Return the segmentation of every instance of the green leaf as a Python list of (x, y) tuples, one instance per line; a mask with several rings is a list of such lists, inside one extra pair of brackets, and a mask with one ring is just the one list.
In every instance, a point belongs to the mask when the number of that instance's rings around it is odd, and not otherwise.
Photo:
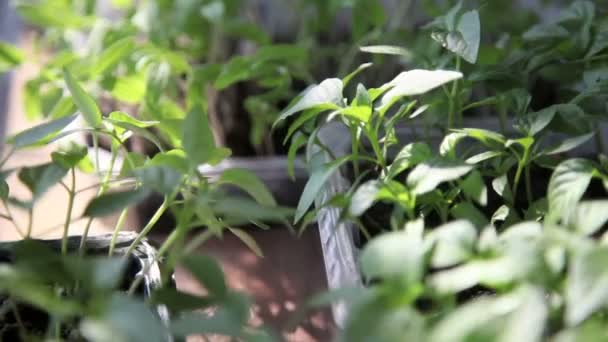
[(278, 223), (283, 223), (293, 215), (293, 209), (276, 206), (265, 206), (247, 198), (241, 197), (227, 197), (218, 199), (213, 202), (213, 209), (215, 214), (224, 216), (223, 221), (226, 225), (235, 226), (249, 224), (252, 222)]
[(75, 167), (88, 155), (88, 150), (86, 146), (81, 146), (71, 142), (67, 147), (61, 148), (57, 151), (52, 153), (51, 155), (53, 162), (58, 164), (62, 166), (63, 168), (68, 169)]
[[(178, 171), (183, 174), (187, 174), (189, 170), (188, 160), (186, 158), (184, 151), (180, 149), (173, 149), (168, 151), (155, 154), (153, 158), (146, 163), (146, 166), (159, 166), (168, 167)], [(143, 162), (135, 167), (143, 166)]]
[(294, 164), (297, 152), (302, 146), (306, 145), (307, 141), (307, 137), (302, 134), (296, 134), (290, 145), (288, 152), (288, 174), (291, 180), (295, 180)]
[(428, 241), (434, 244), (433, 253), (431, 257), (431, 263), (433, 267), (446, 267), (455, 265), (471, 257), (476, 244), (477, 232), (474, 226), (469, 222), (465, 220), (457, 220), (438, 227), (433, 230), (425, 237), (425, 241)]
[(594, 132), (562, 140), (556, 145), (542, 151), (542, 155), (550, 155), (562, 153), (570, 151), (583, 144), (590, 140), (594, 136)]
[(459, 219), (466, 219), (473, 223), (476, 227), (480, 229), (484, 227), (489, 223), (486, 217), (477, 207), (472, 204), (468, 202), (463, 202), (457, 204), (451, 208), (450, 212), (454, 218)]
[(348, 208), (349, 214), (356, 217), (360, 216), (368, 209), (369, 209), (376, 200), (378, 193), (383, 185), (377, 180), (370, 180), (358, 186), (354, 192), (352, 197)]
[(554, 171), (551, 177), (548, 187), (547, 195), (549, 206), (548, 221), (557, 221), (562, 220), (568, 223), (572, 214), (573, 214), (577, 204), (585, 192), (591, 180), (594, 169), (593, 164), (587, 160), (583, 159), (569, 159), (559, 164)]
[(106, 48), (99, 56), (93, 68), (92, 75), (97, 76), (103, 74), (117, 65), (121, 61), (131, 54), (130, 53), (134, 50), (135, 44), (133, 37), (127, 37), (119, 40), (115, 42)]
[(366, 244), (361, 253), (360, 261), (363, 274), (370, 279), (390, 277), (402, 277), (406, 280), (412, 283), (421, 280), (425, 268), (424, 261), (425, 249), (421, 237), (404, 231), (396, 231), (382, 234), (374, 238)]
[(215, 259), (204, 255), (191, 254), (183, 257), (182, 256), (181, 263), (212, 295), (219, 297), (225, 296), (227, 292), (227, 287), (222, 269)]
[(423, 94), (449, 82), (459, 79), (463, 77), (462, 73), (456, 71), (438, 70), (430, 70), (417, 69), (399, 73), (387, 86), (393, 87), (383, 95), (380, 106), (382, 107), (389, 106), (394, 103), (394, 101), (404, 96), (410, 96)]
[(483, 206), (487, 206), (487, 188), (481, 175), (478, 171), (472, 171), (461, 183), (461, 187), (464, 193), (478, 203)]
[(40, 197), (51, 187), (59, 182), (67, 174), (68, 170), (54, 163), (48, 163), (32, 167), (25, 167), (20, 170), (18, 174), (19, 179), (30, 191), (34, 200)]
[(608, 200), (592, 200), (588, 201), (584, 201), (580, 202), (571, 218), (570, 226), (574, 227), (578, 231), (583, 234), (588, 235), (594, 234), (598, 230), (603, 227), (608, 220)]
[(87, 93), (83, 89), (72, 75), (67, 69), (63, 69), (64, 79), (69, 90), (72, 95), (72, 98), (77, 107), (82, 114), (85, 120), (91, 127), (96, 128), (100, 127), (102, 123), (102, 115), (94, 99)]
[(48, 138), (52, 135), (58, 132), (70, 124), (77, 116), (72, 115), (47, 122), (27, 129), (13, 136), (8, 138), (7, 142), (11, 144), (16, 148), (21, 148), (36, 144)]
[(457, 179), (465, 175), (472, 170), (473, 166), (461, 162), (437, 158), (417, 165), (410, 173), (407, 178), (407, 184), (415, 194), (420, 195), (434, 190), (439, 184)]
[(345, 162), (346, 162), (348, 157), (342, 157), (330, 163), (323, 164), (313, 169), (309, 179), (304, 188), (296, 209), (294, 220), (296, 224), (306, 213), (330, 176)]
[(231, 184), (237, 186), (245, 191), (259, 203), (266, 206), (274, 206), (277, 204), (273, 196), (263, 182), (257, 177), (255, 173), (245, 169), (240, 169), (233, 168), (224, 171), (218, 181), (219, 184)]
[(432, 152), (430, 148), (426, 143), (415, 142), (405, 145), (398, 153), (393, 162), (388, 168), (388, 178), (393, 178), (402, 172), (420, 163), (430, 159), (432, 156)]
[(363, 64), (362, 64), (355, 70), (346, 76), (342, 79), (343, 87), (346, 87), (354, 77), (356, 77), (359, 73), (372, 66), (374, 64), (370, 63), (365, 63)]
[(444, 136), (444, 137), (440, 145), (439, 151), (441, 156), (448, 156), (454, 158), (456, 150), (457, 144), (463, 139), (467, 137), (467, 134), (463, 132), (453, 132)]
[(143, 100), (146, 93), (146, 80), (143, 74), (134, 74), (132, 75), (126, 75), (118, 78), (112, 83), (111, 93), (113, 97), (120, 101), (131, 104), (139, 104)]
[(405, 48), (399, 46), (385, 45), (371, 45), (369, 46), (361, 46), (360, 51), (368, 53), (376, 54), (380, 54), (395, 55), (401, 56), (408, 60), (412, 59), (413, 55), (412, 52)]
[(202, 313), (192, 312), (184, 314), (172, 321), (171, 328), (172, 333), (178, 337), (185, 337), (196, 334), (216, 334), (228, 336), (240, 336), (242, 330), (243, 322), (222, 308), (221, 308), (210, 316), (205, 315)]
[(140, 202), (146, 198), (149, 193), (141, 189), (133, 190), (107, 193), (95, 198), (88, 203), (83, 215), (91, 217), (103, 217), (130, 206)]
[(462, 129), (454, 129), (453, 131), (458, 133), (462, 133), (471, 138), (477, 140), (490, 148), (501, 148), (508, 140), (502, 135), (498, 133), (489, 130), (477, 128), (464, 128)]
[(335, 78), (331, 78), (325, 80), (318, 85), (312, 86), (303, 93), (297, 102), (288, 108), (283, 112), (281, 114), (277, 121), (281, 121), (298, 112), (315, 107), (320, 106), (327, 109), (339, 109), (338, 104), (342, 102), (343, 97), (342, 93), (343, 89), (343, 84), (342, 80)]
[(10, 189), (8, 184), (5, 179), (0, 179), (0, 199), (5, 200), (7, 200), (9, 197)]
[(262, 251), (253, 237), (243, 230), (234, 228), (229, 228), (230, 232), (232, 233), (236, 236), (252, 251), (259, 257), (263, 257), (264, 256)]
[(72, 28), (79, 28), (91, 26), (95, 20), (91, 17), (78, 15), (66, 2), (60, 1), (49, 1), (33, 4), (29, 4), (21, 2), (16, 5), (16, 9), (20, 16), (34, 25), (46, 27), (56, 27), (61, 29)]
[(506, 327), (501, 332), (500, 341), (508, 342), (533, 341), (541, 342), (545, 336), (545, 328), (549, 314), (549, 310), (545, 296), (545, 292), (538, 288), (526, 288), (527, 292), (518, 308), (510, 316), (506, 323)]
[(516, 121), (515, 127), (519, 129), (524, 132), (528, 136), (534, 136), (543, 130), (552, 121), (556, 114), (559, 107), (557, 106), (551, 106), (541, 110), (537, 112), (524, 114), (524, 115), (519, 117)]
[(565, 299), (566, 305), (565, 320), (567, 325), (571, 327), (581, 323), (595, 312), (605, 307), (608, 302), (608, 271), (605, 266), (608, 261), (608, 249), (605, 247), (598, 247), (580, 251), (571, 259), (565, 292)]
[(152, 304), (157, 305), (161, 304), (166, 306), (172, 313), (177, 313), (185, 311), (191, 311), (203, 309), (215, 304), (215, 298), (207, 297), (200, 297), (173, 289), (174, 288), (161, 288), (154, 291), (151, 296), (150, 300)]
[(508, 179), (506, 174), (496, 178), (492, 181), (492, 187), (497, 194), (504, 198), (507, 203), (513, 203), (513, 197), (509, 184)]
[(563, 27), (557, 24), (550, 24), (546, 25), (544, 24), (540, 24), (532, 27), (522, 35), (525, 40), (532, 41), (549, 40), (566, 38), (569, 36), (569, 32)]
[(165, 166), (145, 166), (145, 167), (134, 169), (133, 173), (138, 180), (142, 182), (142, 187), (145, 189), (153, 190), (165, 195), (173, 194), (180, 185), (183, 177), (183, 174), (179, 171), (171, 167)]
[[(456, 26), (456, 27), (451, 28), (452, 24), (447, 25), (449, 30), (445, 31), (433, 32), (431, 36), (434, 40), (438, 42), (445, 48), (451, 51), (473, 65), (477, 60), (480, 42), (480, 24), (479, 15), (476, 10), (472, 10), (461, 15)], [(454, 12), (452, 12), (453, 17), (455, 18)]]
[(24, 58), (24, 54), (21, 50), (14, 46), (10, 44), (0, 41), (0, 74), (1, 74), (21, 64)]
[(124, 123), (141, 128), (145, 128), (152, 127), (160, 123), (157, 121), (143, 121), (136, 118), (132, 116), (127, 113), (120, 111), (114, 111), (109, 114), (106, 120), (112, 123), (120, 126), (120, 124)]
[(200, 104), (193, 106), (187, 115), (183, 123), (182, 144), (192, 167), (197, 167), (202, 164), (214, 162), (218, 162), (216, 157), (218, 152), (215, 143), (213, 133), (209, 124), (208, 116)]

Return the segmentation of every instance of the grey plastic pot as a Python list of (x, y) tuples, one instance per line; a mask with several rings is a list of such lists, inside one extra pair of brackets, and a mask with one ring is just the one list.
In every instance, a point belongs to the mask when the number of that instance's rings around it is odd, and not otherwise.
[[(160, 288), (163, 284), (159, 265), (157, 259), (157, 250), (144, 239), (140, 243), (135, 249), (129, 257), (126, 275), (128, 282), (143, 274), (143, 281), (140, 286), (140, 294), (145, 298), (149, 298), (154, 290)], [(88, 255), (107, 255), (112, 238), (112, 234), (101, 235), (88, 237), (86, 241), (86, 249)], [(117, 239), (114, 251), (116, 255), (124, 255), (137, 236), (135, 232), (120, 232)], [(12, 252), (13, 248), (20, 241), (0, 242), (0, 263), (9, 263), (14, 261)], [(155, 312), (164, 324), (169, 325), (170, 314), (166, 306), (160, 305), (156, 307)], [(75, 251), (79, 248), (81, 236), (70, 236), (68, 239), (68, 250)], [(36, 240), (48, 245), (52, 249), (59, 251), (62, 243), (62, 239), (52, 239), (50, 240)], [(167, 336), (163, 339), (168, 342), (176, 341), (171, 336)], [(175, 285), (172, 278), (170, 284)]]
[[(338, 169), (329, 177), (315, 201), (315, 205), (318, 209), (317, 220), (326, 271), (327, 280), (329, 289), (336, 289), (344, 287), (350, 287), (365, 286), (363, 280), (358, 263), (359, 249), (356, 244), (359, 240), (359, 231), (354, 224), (346, 221), (340, 221), (340, 209), (322, 205), (337, 194), (347, 192), (351, 185), (351, 181), (344, 169)], [(340, 123), (333, 122), (320, 130), (318, 138), (331, 152), (336, 159), (349, 153), (351, 145), (349, 131), (347, 127)], [(500, 130), (498, 121), (490, 118), (476, 118), (472, 120), (465, 120), (463, 127), (477, 127), (496, 131)], [(332, 305), (332, 313), (337, 326), (342, 327), (348, 317), (348, 304), (343, 301)], [(595, 141), (591, 139), (568, 154), (572, 157), (585, 157), (597, 153)], [(415, 127), (399, 127), (396, 133), (401, 144), (406, 144), (417, 140), (413, 132), (423, 132)], [(434, 150), (438, 148), (443, 137), (438, 131), (428, 135), (426, 140)], [(550, 145), (558, 142), (565, 136), (558, 134), (547, 137), (545, 142)], [(604, 124), (598, 128), (604, 136), (608, 136), (608, 125)], [(326, 160), (331, 161), (330, 156), (326, 152)]]

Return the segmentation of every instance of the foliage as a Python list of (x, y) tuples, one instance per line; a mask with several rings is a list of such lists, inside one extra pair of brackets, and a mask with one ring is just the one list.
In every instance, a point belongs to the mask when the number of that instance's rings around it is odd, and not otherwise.
[[(13, 135), (7, 139), (8, 151), (2, 162), (2, 183), (1, 200), (6, 211), (2, 218), (12, 223), (24, 240), (11, 246), (0, 265), (0, 290), (2, 294), (2, 339), (38, 340), (49, 339), (59, 340), (122, 341), (166, 341), (169, 337), (182, 338), (192, 334), (216, 334), (246, 339), (253, 336), (259, 340), (270, 340), (263, 330), (248, 327), (250, 302), (244, 295), (227, 289), (221, 268), (213, 259), (196, 253), (196, 249), (209, 238), (222, 236), (225, 231), (233, 233), (260, 255), (259, 247), (247, 232), (236, 227), (251, 222), (286, 222), (292, 214), (292, 210), (278, 206), (271, 193), (255, 175), (245, 170), (228, 169), (215, 181), (198, 172), (200, 165), (220, 163), (231, 151), (215, 145), (206, 112), (200, 103), (192, 103), (185, 117), (175, 121), (181, 132), (177, 138), (179, 148), (161, 151), (152, 158), (126, 150), (128, 140), (136, 136), (156, 142), (156, 137), (144, 129), (163, 125), (158, 121), (143, 121), (124, 112), (103, 113), (96, 102), (68, 68), (64, 68), (62, 86), (66, 88), (77, 114), (56, 118)], [(68, 195), (68, 205), (61, 243), (53, 249), (33, 238), (32, 218), (35, 214), (36, 205), (49, 189), (56, 186), (64, 187)], [(129, 246), (118, 246), (123, 220), (133, 205), (144, 200), (153, 192), (161, 194), (165, 200)], [(176, 219), (175, 226), (152, 259), (141, 264), (138, 272), (127, 272), (143, 241), (165, 212), (172, 212)], [(105, 256), (87, 249), (88, 231), (94, 219), (121, 212)], [(74, 212), (74, 202), (80, 198), (81, 189), (76, 188), (77, 170), (100, 172), (100, 183), (96, 185), (97, 196), (89, 202), (82, 214)], [(14, 169), (6, 168), (6, 163), (16, 151), (40, 147), (57, 147), (46, 163)], [(199, 297), (178, 291), (168, 282), (176, 266), (182, 266), (204, 285), (209, 294)], [(87, 131), (96, 138), (107, 137), (110, 141), (110, 163), (105, 170), (99, 164), (100, 148), (81, 146), (66, 137)], [(5, 179), (13, 171), (19, 180), (32, 194), (26, 199), (13, 197)], [(141, 282), (159, 262), (162, 282), (155, 288), (144, 289)], [(69, 242), (70, 227), (74, 221), (86, 220), (85, 231), (75, 245)], [(30, 224), (24, 230), (13, 218), (12, 211), (16, 205), (28, 212)], [(247, 195), (235, 197), (227, 194), (228, 186), (242, 188)], [(32, 315), (29, 306), (48, 316), (48, 323)], [(67, 128), (77, 119), (85, 123), (86, 127), (74, 129)], [(161, 320), (162, 309), (169, 309), (171, 321)], [(216, 309), (215, 313), (194, 312), (193, 309)]]
[[(345, 295), (344, 289), (334, 290), (312, 301), (314, 307), (347, 299), (351, 309), (338, 341), (537, 341), (604, 340), (606, 335), (597, 328), (604, 323), (606, 307), (602, 261), (605, 252), (606, 218), (603, 212), (608, 179), (600, 125), (606, 118), (606, 45), (602, 43), (606, 26), (602, 16), (606, 11), (592, 1), (577, 1), (566, 7), (551, 23), (533, 23), (495, 35), (496, 28), (483, 32), (484, 12), (492, 20), (493, 3), (475, 10), (461, 1), (425, 26), (426, 52), (409, 50), (410, 69), (379, 86), (346, 87), (352, 78), (326, 80), (308, 89), (284, 110), (279, 120), (291, 119), (289, 133), (294, 136), (291, 149), (305, 149), (311, 176), (299, 202), (295, 220), (304, 226), (311, 221), (309, 211), (318, 212), (330, 206), (338, 210), (340, 221), (354, 223), (365, 237), (358, 263), (366, 286)], [(337, 172), (350, 177), (351, 185), (342, 193), (327, 193), (326, 183)], [(402, 54), (403, 48), (381, 45), (363, 49), (371, 53)], [(331, 194), (329, 200), (312, 209), (316, 197)], [(429, 57), (433, 42), (444, 49)], [(484, 113), (491, 113), (496, 124), (483, 120)], [(346, 145), (334, 137), (343, 133)], [(366, 65), (363, 72), (379, 67)]]

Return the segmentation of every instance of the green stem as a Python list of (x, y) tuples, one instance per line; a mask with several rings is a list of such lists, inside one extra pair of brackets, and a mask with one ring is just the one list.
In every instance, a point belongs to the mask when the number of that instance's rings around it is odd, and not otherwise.
[[(99, 197), (105, 193), (109, 186), (108, 184), (114, 168), (114, 164), (116, 160), (117, 156), (117, 151), (112, 147), (112, 154), (110, 164), (108, 169), (101, 184), (98, 192), (96, 197)], [(93, 216), (87, 222), (80, 241), (79, 250), (79, 254), (82, 256), (85, 252), (86, 240), (87, 240), (91, 225), (93, 221)], [(99, 163), (97, 166), (97, 170), (99, 170)], [(98, 151), (96, 149), (96, 158)]]
[(28, 211), (28, 223), (25, 237), (26, 239), (30, 239), (31, 237), (33, 222), (33, 214), (34, 210), (33, 208), (29, 208)]
[[(152, 264), (164, 256), (172, 245), (176, 242), (180, 240), (186, 231), (185, 224), (182, 223), (177, 226), (171, 233), (163, 243), (159, 249), (154, 260), (148, 263), (140, 275), (134, 281), (131, 285), (128, 291), (128, 295), (133, 295), (138, 286), (140, 285), (143, 280), (145, 274), (147, 274)], [(137, 245), (132, 244), (129, 250), (125, 255), (129, 255), (132, 247)], [(162, 279), (163, 283), (166, 279)], [(171, 262), (175, 262), (174, 260)]]
[(595, 133), (594, 136), (595, 143), (598, 155), (599, 154), (604, 154), (605, 152), (605, 146), (603, 141), (602, 130), (599, 128), (597, 128)]
[(513, 206), (515, 206), (515, 204), (517, 196), (517, 192), (522, 172), (527, 166), (529, 157), (529, 149), (525, 149), (523, 155), (523, 157), (519, 160), (516, 172), (512, 189), (513, 199)]
[(532, 204), (533, 200), (533, 196), (531, 186), (531, 179), (530, 168), (528, 164), (525, 168), (525, 179), (526, 193), (528, 204), (528, 206)]
[(6, 200), (4, 199), (2, 199), (2, 203), (4, 207), (7, 212), (7, 215), (6, 215), (11, 222), (18, 233), (22, 238), (25, 238), (25, 234), (24, 234), (23, 230), (21, 230), (14, 218), (14, 217), (11, 212)]
[(501, 133), (504, 134), (506, 133), (507, 121), (507, 112), (505, 106), (501, 104), (500, 106), (499, 104), (499, 121)]
[(354, 170), (355, 178), (358, 178), (360, 173), (359, 166), (359, 162), (357, 158), (359, 150), (357, 135), (357, 127), (352, 126), (350, 127), (351, 135), (351, 152), (354, 157), (355, 155), (355, 159), (353, 164)]
[(126, 209), (123, 209), (118, 219), (113, 232), (110, 244), (108, 255), (110, 257), (112, 256), (114, 251), (119, 233), (121, 232), (128, 213), (128, 208), (124, 208)]
[(129, 247), (127, 251), (124, 256), (125, 258), (129, 256), (134, 250), (144, 237), (146, 237), (151, 230), (153, 228), (160, 218), (168, 208), (170, 204), (171, 199), (166, 196), (163, 201), (161, 205), (154, 214)]
[(15, 150), (12, 146), (11, 148), (7, 154), (5, 156), (0, 162), (0, 168), (2, 168), (6, 162), (10, 159), (10, 157), (14, 154)]
[(68, 242), (69, 228), (72, 214), (75, 195), (75, 172), (73, 166), (70, 171), (71, 171), (71, 182), (68, 194), (68, 206), (64, 226), (62, 240), (61, 251), (64, 256), (67, 252)]
[[(453, 81), (451, 90), (449, 94), (449, 100), (448, 105), (449, 103), (448, 120), (448, 129), (453, 128), (456, 117), (459, 116), (458, 110), (456, 110), (456, 100), (458, 89), (458, 84), (459, 84), (458, 80)], [(460, 71), (461, 65), (461, 61), (459, 56), (456, 56), (456, 70)]]
[(92, 136), (93, 138), (93, 144), (95, 152), (95, 167), (98, 173), (99, 172), (100, 172), (99, 153), (99, 137), (97, 132), (93, 132)]

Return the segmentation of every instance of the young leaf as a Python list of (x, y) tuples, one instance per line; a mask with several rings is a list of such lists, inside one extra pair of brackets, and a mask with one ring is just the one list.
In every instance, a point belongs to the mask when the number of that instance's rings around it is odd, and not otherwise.
[(138, 203), (147, 197), (148, 192), (139, 188), (138, 190), (133, 190), (107, 193), (95, 198), (89, 202), (84, 212), (83, 216), (96, 217), (100, 217), (105, 216), (134, 204)]
[(342, 93), (343, 89), (343, 83), (341, 79), (331, 78), (323, 81), (318, 85), (312, 87), (305, 91), (299, 100), (293, 105), (284, 111), (277, 120), (277, 122), (281, 121), (294, 114), (294, 113), (318, 106), (327, 109), (339, 109), (338, 104), (342, 102), (343, 97)]
[(456, 71), (438, 70), (430, 70), (416, 69), (407, 72), (403, 72), (396, 76), (388, 85), (392, 87), (390, 90), (383, 95), (380, 106), (383, 107), (392, 104), (395, 100), (405, 96), (419, 95), (427, 92), (449, 82), (459, 79), (463, 77), (462, 73)]
[(77, 116), (73, 115), (71, 116), (67, 116), (38, 125), (25, 130), (13, 136), (8, 138), (7, 142), (11, 144), (18, 149), (38, 143), (44, 140), (53, 134), (58, 132), (70, 124)]
[(361, 46), (360, 51), (368, 53), (377, 54), (397, 55), (404, 57), (406, 60), (410, 60), (413, 56), (412, 52), (404, 48), (399, 46), (385, 45), (372, 45), (368, 46)]
[(372, 66), (374, 64), (370, 63), (365, 63), (363, 64), (362, 64), (355, 70), (346, 76), (342, 79), (343, 87), (346, 87), (354, 77), (356, 77), (359, 73)]
[(231, 228), (229, 228), (230, 232), (231, 232), (236, 236), (249, 248), (259, 257), (263, 257), (264, 256), (262, 251), (253, 237), (241, 229)]
[(85, 120), (91, 127), (96, 128), (100, 127), (102, 122), (102, 116), (99, 108), (93, 98), (87, 93), (84, 90), (70, 72), (66, 69), (63, 70), (64, 79), (74, 102), (83, 116)]
[(224, 274), (220, 265), (213, 258), (203, 255), (192, 254), (184, 256), (181, 260), (181, 263), (213, 296), (222, 297), (227, 293), (227, 286), (225, 282)]
[(402, 277), (411, 283), (421, 280), (425, 268), (424, 261), (425, 248), (421, 238), (403, 231), (397, 232), (391, 232), (379, 235), (367, 243), (361, 253), (361, 268), (364, 275), (369, 278), (386, 277), (393, 277), (397, 276)]
[(235, 185), (244, 190), (259, 203), (266, 206), (274, 206), (277, 204), (273, 196), (262, 181), (257, 177), (255, 173), (245, 169), (229, 169), (224, 171), (218, 181), (219, 184), (230, 184)]
[(399, 151), (392, 164), (388, 168), (388, 178), (393, 178), (405, 170), (429, 159), (432, 157), (432, 152), (429, 146), (425, 143), (415, 142), (406, 145)]
[(67, 148), (63, 148), (58, 151), (52, 153), (51, 155), (53, 162), (58, 164), (62, 166), (63, 168), (68, 169), (75, 167), (88, 155), (88, 150), (86, 146), (81, 146), (76, 144), (72, 142)]
[(433, 159), (433, 160), (419, 164), (411, 172), (408, 176), (407, 181), (408, 186), (412, 189), (413, 193), (420, 195), (432, 191), (440, 184), (444, 182), (455, 180), (467, 174), (474, 167), (472, 166), (461, 162), (442, 159)]
[(594, 167), (590, 161), (583, 159), (569, 159), (559, 164), (554, 171), (551, 177), (548, 188), (547, 194), (549, 206), (549, 221), (557, 221), (561, 219), (565, 222), (569, 222), (570, 218), (574, 211), (579, 201), (585, 192), (592, 178)]
[(508, 179), (506, 175), (502, 175), (502, 176), (495, 178), (492, 182), (492, 187), (497, 194), (504, 198), (507, 203), (513, 203), (513, 197), (509, 184)]

